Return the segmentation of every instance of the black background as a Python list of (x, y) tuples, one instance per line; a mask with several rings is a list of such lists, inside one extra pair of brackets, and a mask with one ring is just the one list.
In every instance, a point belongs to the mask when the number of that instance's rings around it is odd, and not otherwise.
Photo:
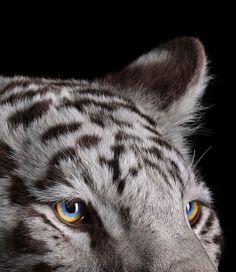
[(104, 10), (104, 14), (94, 8), (93, 13), (80, 7), (70, 7), (59, 12), (54, 9), (43, 9), (33, 8), (34, 12), (26, 12), (15, 15), (11, 13), (3, 19), (0, 49), (0, 74), (7, 75), (21, 74), (20, 75), (90, 79), (104, 75), (105, 73), (118, 70), (143, 53), (157, 46), (161, 43), (178, 36), (194, 36), (200, 38), (204, 45), (210, 62), (209, 66), (210, 72), (214, 77), (209, 86), (204, 100), (205, 105), (211, 105), (203, 119), (205, 129), (192, 137), (193, 148), (196, 152), (196, 161), (210, 146), (211, 148), (201, 160), (198, 165), (202, 173), (213, 192), (215, 197), (215, 205), (220, 217), (226, 238), (225, 247), (225, 252), (220, 271), (232, 271), (230, 253), (234, 251), (231, 233), (234, 229), (233, 224), (235, 213), (231, 194), (234, 186), (234, 160), (231, 156), (235, 145), (233, 141), (234, 131), (234, 84), (235, 70), (232, 65), (235, 61), (234, 54), (235, 34), (234, 21), (230, 13), (230, 6), (226, 9), (222, 6), (203, 13), (204, 7), (194, 15), (192, 14), (193, 6), (187, 11), (180, 14), (173, 8), (175, 16), (169, 12), (169, 8), (163, 9), (150, 5), (146, 8), (141, 8), (138, 13), (131, 11), (124, 12), (125, 6), (115, 15), (117, 8), (114, 4), (109, 11)]

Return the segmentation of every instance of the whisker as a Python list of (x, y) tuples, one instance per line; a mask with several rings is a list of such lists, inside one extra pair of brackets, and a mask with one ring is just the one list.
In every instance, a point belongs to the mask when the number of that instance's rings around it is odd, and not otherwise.
[(192, 168), (195, 158), (196, 151), (194, 150), (196, 149), (194, 149), (192, 158), (190, 166)]
[(198, 165), (201, 160), (206, 154), (213, 146), (211, 146), (208, 148), (207, 149), (200, 157), (195, 164), (194, 163), (193, 169), (195, 169), (197, 165)]

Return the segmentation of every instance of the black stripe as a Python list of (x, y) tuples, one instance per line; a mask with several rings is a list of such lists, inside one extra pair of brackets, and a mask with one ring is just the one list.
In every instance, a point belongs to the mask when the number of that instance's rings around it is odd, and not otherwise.
[(48, 130), (43, 133), (42, 138), (42, 140), (45, 144), (45, 142), (53, 139), (65, 134), (74, 132), (80, 128), (81, 127), (81, 123), (75, 122), (71, 123), (65, 124), (67, 123), (59, 124), (49, 128)]
[(118, 183), (117, 187), (117, 191), (120, 196), (123, 192), (125, 187), (125, 179), (119, 179), (117, 183)]
[(215, 219), (215, 212), (213, 211), (211, 211), (210, 215), (207, 220), (205, 224), (205, 227), (208, 229), (210, 229), (212, 226)]
[(23, 93), (18, 93), (10, 95), (9, 97), (1, 101), (0, 102), (1, 106), (2, 105), (7, 103), (12, 105), (16, 102), (28, 99), (30, 99), (36, 95), (38, 93), (34, 92), (36, 91), (30, 90), (28, 91), (27, 91)]
[(60, 168), (60, 163), (61, 161), (70, 159), (76, 162), (77, 160), (77, 155), (74, 148), (70, 147), (56, 153), (52, 158), (49, 163), (49, 166), (46, 173), (45, 178), (38, 180), (37, 180), (35, 184), (38, 189), (43, 190), (44, 190), (51, 187), (56, 186), (59, 184), (62, 184), (73, 188), (72, 184), (69, 182), (65, 176), (64, 172)]
[(143, 113), (133, 105), (132, 106), (126, 105), (121, 105), (121, 107), (128, 109), (131, 111), (135, 112), (138, 115), (147, 121), (150, 125), (155, 126), (156, 124), (156, 122), (149, 116)]
[(90, 202), (89, 202), (87, 206), (88, 208), (90, 224), (93, 227), (90, 229), (86, 229), (89, 230), (89, 231), (91, 243), (91, 248), (94, 250), (98, 249), (99, 250), (106, 244), (109, 238), (109, 235), (106, 230), (101, 218), (96, 210)]
[(147, 154), (151, 155), (155, 157), (159, 160), (163, 160), (163, 155), (161, 151), (157, 148), (153, 146), (149, 148), (143, 148), (142, 151), (143, 152)]
[(113, 154), (113, 159), (110, 160), (104, 157), (100, 157), (99, 160), (101, 166), (106, 165), (110, 168), (112, 169), (113, 173), (113, 182), (115, 182), (120, 176), (119, 158), (121, 154), (122, 153), (123, 153), (125, 149), (123, 145), (115, 145), (117, 146), (112, 146), (111, 149), (112, 150), (114, 155)]
[(225, 246), (223, 234), (217, 234), (219, 235), (215, 235), (213, 239), (213, 243), (214, 243), (219, 246), (219, 250), (216, 254), (216, 261), (218, 261), (218, 263), (221, 259)]
[(175, 181), (178, 180), (182, 186), (183, 184), (183, 179), (182, 181), (180, 170), (178, 166), (173, 160), (169, 159), (168, 161), (170, 165), (169, 169), (168, 167), (169, 173), (173, 178)]
[(64, 185), (68, 187), (73, 188), (72, 184), (69, 182), (65, 176), (63, 171), (57, 167), (53, 166), (50, 166), (50, 167), (47, 171), (46, 175), (44, 179), (37, 180), (35, 184), (36, 188), (42, 190), (46, 190), (51, 187), (58, 186), (58, 184)]
[(33, 105), (28, 108), (22, 110), (18, 110), (12, 115), (8, 118), (8, 122), (14, 127), (16, 127), (20, 125), (22, 125), (26, 128), (33, 122), (38, 119), (39, 119), (49, 111), (50, 105), (52, 102), (52, 100), (43, 100), (33, 104)]
[(62, 265), (53, 266), (49, 264), (44, 262), (40, 262), (40, 263), (33, 265), (33, 267), (31, 268), (32, 269), (27, 271), (38, 272), (51, 272), (55, 271), (60, 268), (65, 267)]
[(85, 136), (81, 136), (77, 141), (77, 144), (83, 149), (89, 149), (93, 147), (96, 147), (99, 143), (101, 140), (102, 139), (95, 135), (83, 135)]
[[(53, 80), (51, 79), (43, 82), (46, 83), (51, 86), (62, 87), (76, 87), (78, 88), (83, 86), (87, 86), (89, 84), (76, 80), (60, 80), (57, 79)], [(79, 89), (74, 90), (77, 92), (78, 92), (81, 90)]]
[(0, 141), (0, 178), (6, 176), (8, 176), (13, 170), (17, 168), (17, 163), (14, 159), (14, 152), (12, 148), (7, 144), (4, 142)]
[(145, 129), (151, 132), (157, 136), (159, 137), (163, 137), (162, 136), (156, 129), (157, 128), (153, 128), (149, 126), (142, 124), (141, 124)]
[(122, 145), (114, 145), (116, 146), (112, 146), (111, 149), (113, 151), (114, 155), (113, 160), (110, 161), (110, 165), (112, 166), (113, 170), (113, 182), (115, 183), (120, 177), (120, 170), (119, 159), (122, 153), (124, 153), (125, 149), (126, 148)]
[(7, 103), (12, 105), (17, 102), (29, 99), (31, 99), (39, 94), (41, 98), (44, 94), (45, 95), (50, 92), (58, 94), (61, 92), (61, 89), (58, 89), (58, 87), (51, 84), (47, 84), (41, 86), (39, 85), (37, 86), (37, 90), (29, 90), (25, 91), (22, 87), (22, 90), (21, 90), (16, 93), (12, 94), (7, 98), (0, 101), (0, 105), (6, 104)]
[(1, 90), (0, 91), (0, 95), (4, 95), (6, 93), (13, 91), (15, 87), (21, 88), (23, 90), (29, 87), (30, 87), (31, 84), (36, 84), (39, 89), (35, 93), (43, 91), (42, 92), (41, 94), (46, 93), (52, 90), (52, 89), (56, 89), (64, 87), (72, 87), (77, 88), (75, 91), (78, 92), (81, 90), (78, 90), (79, 87), (83, 86), (87, 86), (87, 84), (85, 84), (80, 81), (67, 80), (49, 79), (33, 77), (34, 78), (29, 78), (13, 79)]
[(146, 165), (147, 166), (157, 170), (161, 176), (162, 176), (165, 181), (168, 186), (169, 184), (169, 187), (172, 187), (171, 183), (170, 183), (168, 178), (166, 174), (163, 172), (159, 166), (148, 159), (146, 158), (143, 159), (143, 160)]
[[(80, 167), (80, 171), (85, 183), (90, 185), (94, 184), (93, 183), (92, 179), (88, 172), (83, 165), (83, 163), (78, 156), (74, 147), (68, 147), (58, 152), (53, 156), (49, 162), (49, 166), (46, 173), (45, 177), (43, 179), (37, 180), (35, 184), (38, 189), (42, 190), (46, 190), (51, 187), (57, 186), (59, 184), (65, 185), (65, 186), (73, 188), (73, 186), (67, 178), (61, 168), (61, 162), (64, 161), (73, 160), (76, 165)], [(78, 144), (79, 144), (84, 148), (88, 148), (92, 147), (92, 145), (97, 143), (100, 139), (95, 136), (91, 136), (87, 135), (82, 137), (78, 140)]]
[(109, 161), (109, 165), (112, 169), (113, 171), (113, 178), (112, 178), (114, 183), (117, 181), (120, 175), (119, 159), (118, 161), (118, 159), (114, 159)]
[[(124, 272), (124, 268), (119, 254), (116, 253), (116, 240), (112, 237), (109, 234), (106, 230), (101, 218), (91, 203), (88, 203), (88, 207), (90, 216), (90, 229), (84, 225), (84, 231), (87, 231), (90, 236), (90, 246), (96, 259), (98, 260), (100, 271), (111, 271), (111, 267), (115, 271)], [(78, 227), (81, 229), (82, 225)], [(110, 251), (113, 254), (109, 254)], [(104, 256), (106, 257), (104, 262)], [(128, 216), (128, 210), (127, 213)]]
[(49, 252), (49, 250), (46, 246), (45, 242), (41, 240), (37, 240), (32, 237), (31, 232), (31, 231), (27, 225), (22, 221), (20, 221), (16, 227), (11, 232), (8, 237), (6, 237), (9, 248), (13, 248), (16, 252), (23, 254), (39, 255), (43, 255)]
[(138, 141), (138, 142), (142, 141), (140, 137), (128, 134), (120, 130), (116, 133), (115, 137), (115, 141), (127, 141), (129, 140), (134, 141)]
[(0, 95), (4, 95), (4, 94), (14, 90), (14, 88), (19, 87), (23, 88), (27, 88), (30, 84), (31, 82), (29, 80), (25, 79), (16, 79), (18, 80), (13, 80), (9, 83), (1, 90), (0, 91)]
[(83, 221), (83, 224), (71, 225), (72, 224), (67, 225), (72, 228), (73, 228), (74, 231), (85, 232), (89, 234), (90, 236), (90, 245), (92, 250), (101, 250), (102, 247), (107, 245), (107, 241), (109, 240), (109, 235), (105, 228), (105, 227), (102, 220), (100, 216), (94, 207), (91, 203), (92, 202), (88, 202), (86, 208), (86, 215)]
[(159, 137), (160, 136), (156, 136), (152, 137), (148, 137), (148, 139), (156, 143), (160, 146), (170, 151), (174, 151), (178, 156), (180, 158), (183, 160), (184, 160), (184, 157), (183, 156), (178, 149), (176, 149), (173, 145), (172, 146), (170, 142), (166, 140), (161, 136)]
[(72, 101), (65, 99), (62, 105), (62, 107), (75, 107), (78, 111), (83, 112), (84, 108), (85, 107), (90, 106), (94, 106), (99, 107), (108, 111), (112, 111), (122, 108), (130, 110), (130, 111), (135, 113), (145, 120), (154, 127), (156, 124), (154, 120), (149, 116), (143, 113), (139, 110), (133, 105), (126, 104), (119, 102), (99, 102), (95, 100), (89, 99), (81, 99), (74, 101)]
[(121, 206), (118, 212), (119, 212), (120, 216), (122, 220), (123, 225), (126, 230), (129, 230), (131, 225), (131, 219), (130, 208), (122, 206)]
[(173, 146), (165, 140), (163, 138), (159, 137), (149, 137), (148, 139), (156, 143), (160, 146), (166, 148), (167, 150), (171, 150), (171, 151), (173, 150)]
[(100, 115), (96, 114), (92, 114), (94, 115), (90, 115), (90, 121), (95, 124), (103, 128), (105, 127), (105, 124), (103, 120)]
[(61, 161), (70, 159), (74, 161), (77, 161), (77, 155), (76, 151), (74, 147), (68, 147), (64, 149), (57, 152), (52, 158), (49, 164), (51, 165), (49, 166), (59, 166)]
[(133, 126), (132, 124), (126, 121), (118, 120), (119, 119), (112, 117), (114, 116), (109, 116), (109, 117), (113, 123), (120, 127), (125, 127), (132, 128)]
[(68, 100), (64, 100), (62, 107), (75, 107), (78, 111), (83, 112), (84, 108), (85, 107), (90, 106), (94, 106), (99, 107), (106, 110), (111, 111), (115, 110), (114, 109), (114, 104), (112, 103), (100, 102), (89, 99), (78, 99), (80, 100), (72, 101)]
[(133, 177), (137, 177), (139, 169), (135, 168), (134, 169), (133, 167), (129, 169), (129, 174)]
[(35, 197), (30, 193), (24, 181), (19, 177), (15, 175), (12, 175), (11, 178), (11, 185), (9, 188), (9, 198), (11, 203), (14, 204), (25, 206), (30, 204), (35, 201)]
[[(88, 185), (92, 186), (94, 184), (93, 181), (93, 180), (89, 173), (87, 169), (84, 169), (86, 168), (82, 166), (82, 169), (81, 174), (84, 180), (84, 183)], [(82, 162), (79, 164), (82, 165)], [(93, 189), (91, 187), (89, 188)]]
[(75, 90), (80, 94), (84, 94), (93, 95), (99, 97), (105, 97), (114, 98), (118, 98), (130, 104), (133, 104), (132, 101), (128, 99), (117, 94), (112, 93), (110, 90), (98, 89), (100, 90), (92, 89), (87, 89), (85, 90)]
[(206, 221), (204, 226), (200, 233), (202, 235), (204, 235), (210, 231), (210, 229), (212, 226), (215, 219), (215, 212), (212, 210), (211, 210), (208, 219), (207, 217), (207, 221)]
[(99, 159), (99, 163), (101, 166), (102, 167), (105, 165), (111, 166), (109, 164), (109, 160), (106, 158), (102, 156), (100, 156)]
[(31, 209), (31, 213), (30, 216), (33, 217), (38, 217), (42, 219), (43, 223), (51, 227), (59, 232), (60, 232), (61, 237), (64, 237), (62, 238), (67, 239), (63, 232), (54, 224), (47, 218), (45, 214), (40, 213), (37, 211), (33, 209)]
[(215, 235), (213, 238), (213, 243), (215, 243), (215, 244), (220, 246), (221, 250), (223, 248), (224, 240), (223, 235), (221, 234), (217, 234), (219, 235)]
[(118, 144), (111, 147), (111, 149), (113, 153), (113, 159), (110, 160), (100, 156), (99, 161), (101, 165), (101, 166), (106, 165), (112, 170), (113, 175), (112, 179), (114, 184), (117, 184), (117, 189), (119, 194), (121, 194), (123, 192), (125, 185), (125, 180), (121, 180), (120, 177), (120, 168), (119, 159), (122, 153), (124, 153), (125, 149), (126, 148), (122, 145)]
[(216, 261), (219, 262), (221, 261), (222, 256), (222, 252), (217, 252), (216, 255)]

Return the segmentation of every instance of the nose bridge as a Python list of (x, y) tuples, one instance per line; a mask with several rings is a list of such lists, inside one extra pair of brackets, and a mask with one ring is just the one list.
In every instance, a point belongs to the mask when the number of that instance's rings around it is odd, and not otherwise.
[(181, 231), (174, 231), (171, 233), (167, 231), (165, 227), (156, 229), (151, 231), (147, 229), (142, 229), (138, 228), (135, 232), (131, 231), (128, 236), (119, 237), (116, 249), (123, 263), (124, 271), (131, 272), (129, 271), (136, 272), (140, 271), (151, 272), (203, 272), (217, 272), (217, 270), (194, 232), (187, 225), (186, 228)]
[[(159, 271), (171, 272), (213, 272), (217, 271), (209, 257), (195, 234), (192, 230), (188, 228), (183, 234), (178, 236), (174, 238), (168, 237), (166, 242), (166, 246), (164, 250), (164, 254), (161, 256), (164, 256), (163, 264), (169, 264), (163, 270)], [(156, 259), (158, 261), (158, 255)], [(154, 271), (158, 271), (160, 270), (152, 270)]]
[(144, 235), (142, 232), (142, 238), (136, 244), (136, 249), (139, 248), (139, 255), (142, 259), (141, 262), (146, 264), (146, 269), (143, 271), (154, 272), (197, 272), (215, 272), (219, 271), (215, 268), (213, 263), (206, 252), (201, 243), (193, 231), (187, 227), (181, 233), (175, 234), (171, 234), (162, 230), (155, 233), (156, 234), (151, 233)]

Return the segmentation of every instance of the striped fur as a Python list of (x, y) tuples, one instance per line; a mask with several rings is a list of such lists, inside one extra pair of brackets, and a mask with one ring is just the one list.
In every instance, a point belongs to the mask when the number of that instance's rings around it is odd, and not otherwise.
[[(141, 271), (145, 272), (162, 271), (216, 271), (221, 257), (223, 241), (222, 234), (217, 215), (212, 206), (211, 194), (201, 177), (192, 167), (185, 138), (194, 128), (188, 124), (197, 117), (200, 108), (199, 100), (203, 94), (206, 81), (206, 60), (203, 48), (200, 42), (193, 38), (180, 38), (163, 45), (138, 59), (119, 73), (91, 82), (72, 80), (54, 80), (20, 77), (0, 78), (0, 219), (0, 271), (72, 271), (115, 271), (126, 272)], [(70, 226), (60, 221), (53, 210), (53, 204), (59, 201), (81, 199), (87, 204), (90, 217), (89, 223)], [(185, 214), (185, 207), (191, 200), (199, 200), (202, 204), (201, 217), (191, 229)]]

